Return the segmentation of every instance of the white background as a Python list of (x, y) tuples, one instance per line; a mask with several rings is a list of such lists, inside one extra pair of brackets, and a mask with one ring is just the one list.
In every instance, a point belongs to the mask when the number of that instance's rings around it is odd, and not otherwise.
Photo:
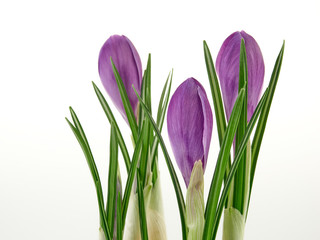
[[(184, 1), (133, 2), (111, 1), (57, 1), (1, 1), (0, 6), (0, 192), (0, 239), (98, 239), (99, 218), (95, 190), (84, 156), (64, 117), (69, 116), (68, 107), (73, 106), (79, 117), (87, 134), (105, 187), (108, 162), (109, 125), (92, 88), (92, 80), (103, 90), (97, 71), (98, 52), (105, 40), (112, 34), (124, 34), (130, 38), (139, 52), (145, 68), (148, 53), (152, 52), (152, 97), (155, 110), (159, 97), (159, 93), (170, 70), (174, 67), (173, 90), (185, 79), (192, 76), (201, 82), (210, 94), (201, 41), (206, 40), (215, 59), (223, 40), (234, 31), (244, 30), (256, 39), (263, 53), (266, 67), (265, 86), (269, 80), (274, 63), (284, 39), (286, 44), (282, 70), (270, 114), (257, 168), (252, 198), (246, 229), (246, 240), (287, 239), (303, 239), (316, 240), (320, 238), (320, 207), (319, 173), (320, 165), (319, 137), (320, 131), (319, 92), (320, 46), (319, 41), (320, 5), (318, 1), (222, 1), (218, 2)], [(163, 157), (161, 155), (160, 164), (168, 239), (181, 239), (179, 216), (174, 192)], [(205, 177), (207, 194), (219, 148), (217, 133), (214, 127), (209, 160)], [(128, 128), (118, 113), (113, 109), (129, 146), (130, 136)], [(122, 176), (124, 182), (127, 175), (122, 161)], [(166, 124), (163, 131), (164, 137), (168, 143)], [(180, 174), (177, 170), (183, 189), (184, 185)]]

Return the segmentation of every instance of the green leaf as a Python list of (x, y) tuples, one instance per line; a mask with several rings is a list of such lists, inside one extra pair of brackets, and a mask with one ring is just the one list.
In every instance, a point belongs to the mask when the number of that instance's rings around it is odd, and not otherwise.
[(255, 133), (252, 144), (252, 161), (250, 178), (250, 185), (249, 200), (250, 198), (253, 183), (256, 166), (259, 153), (261, 144), (263, 137), (267, 121), (271, 105), (274, 94), (278, 80), (281, 68), (284, 51), (285, 43), (284, 41), (282, 47), (278, 56), (272, 73), (270, 82), (268, 87), (269, 91), (267, 96), (266, 103), (262, 110), (261, 115), (259, 119)]
[(208, 236), (207, 240), (208, 239), (215, 239), (216, 234), (218, 229), (219, 223), (227, 196), (229, 191), (230, 186), (236, 171), (237, 171), (241, 158), (241, 156), (246, 148), (247, 143), (250, 137), (252, 131), (261, 111), (264, 106), (266, 102), (266, 96), (268, 95), (269, 89), (266, 89), (265, 93), (264, 94), (256, 108), (247, 127), (246, 131), (237, 151), (229, 173), (225, 185), (221, 194), (220, 200), (217, 208), (216, 213), (214, 220), (213, 224), (212, 222), (213, 230), (212, 235)]
[(116, 204), (117, 188), (117, 182), (118, 160), (118, 146), (117, 141), (116, 130), (114, 125), (112, 122), (111, 126), (110, 143), (109, 153), (110, 152), (109, 168), (108, 181), (108, 190), (107, 203), (106, 210), (109, 229), (113, 230), (114, 229), (115, 209)]
[[(243, 87), (245, 90), (245, 94), (242, 111), (240, 118), (236, 136), (236, 152), (238, 149), (241, 141), (245, 132), (247, 125), (247, 97), (248, 99), (247, 86), (248, 77), (247, 68), (247, 60), (244, 39), (241, 39), (239, 70), (239, 92)], [(245, 192), (246, 166), (246, 160), (247, 162), (246, 154), (242, 154), (239, 166), (234, 179), (233, 207), (239, 210), (241, 214), (243, 214), (244, 204)]]
[(142, 150), (140, 160), (139, 170), (141, 179), (143, 186), (144, 186), (146, 178), (148, 165), (149, 153), (149, 140), (150, 136), (149, 132), (150, 128), (151, 130), (149, 122), (146, 120), (144, 120), (142, 124), (146, 126), (144, 127), (143, 127), (141, 132), (140, 134), (142, 137)]
[[(147, 83), (146, 79), (147, 73), (147, 68), (144, 72), (141, 85), (141, 91), (140, 96), (144, 99), (145, 99), (146, 91), (146, 87)], [(142, 123), (144, 118), (143, 115), (143, 111), (141, 111), (141, 107), (139, 105), (138, 112), (138, 125), (139, 133), (141, 132), (142, 128)], [(148, 64), (147, 62), (147, 66), (148, 68)], [(149, 58), (148, 61), (149, 63)]]
[[(148, 167), (148, 164), (151, 164), (149, 159), (149, 155), (150, 143), (152, 142), (153, 138), (153, 134), (152, 130), (148, 121), (144, 123), (145, 119), (145, 115), (143, 111), (141, 111), (141, 107), (139, 105), (139, 134), (143, 135), (142, 147), (142, 151), (140, 161), (139, 171), (141, 175), (141, 179), (144, 187)], [(141, 92), (141, 97), (146, 103), (147, 101), (148, 106), (151, 107), (151, 55), (149, 54), (148, 60), (147, 67), (144, 73)], [(143, 123), (147, 125), (146, 126), (143, 131), (142, 129)]]
[(211, 239), (212, 232), (213, 228), (213, 223), (216, 209), (224, 176), (227, 163), (229, 157), (232, 144), (239, 121), (243, 104), (245, 91), (243, 88), (239, 93), (239, 94), (234, 105), (226, 131), (218, 157), (216, 166), (211, 184), (207, 202), (206, 204), (205, 219), (205, 224), (203, 238), (207, 240)]
[[(144, 72), (142, 84), (141, 89), (141, 97), (150, 109), (151, 109), (151, 55), (149, 54), (148, 58), (147, 67), (145, 71)], [(142, 128), (142, 123), (144, 119), (144, 115), (143, 111), (139, 111), (139, 132)], [(140, 110), (141, 107), (139, 105), (139, 110)]]
[(113, 123), (115, 127), (117, 133), (118, 143), (122, 153), (125, 163), (127, 171), (128, 172), (129, 172), (130, 166), (130, 158), (123, 138), (120, 130), (117, 124), (113, 114), (107, 102), (99, 89), (94, 82), (92, 82), (95, 92), (102, 107), (107, 117), (110, 124)]
[(134, 151), (133, 155), (130, 169), (127, 180), (126, 184), (123, 198), (122, 211), (122, 224), (123, 222), (122, 228), (124, 229), (126, 217), (130, 195), (133, 183), (137, 168), (138, 160), (139, 160), (141, 155), (142, 139), (142, 135), (140, 135), (136, 145)]
[(106, 213), (104, 207), (104, 201), (102, 189), (99, 175), (97, 170), (96, 165), (87, 140), (85, 136), (85, 134), (79, 121), (75, 113), (71, 107), (70, 106), (70, 111), (74, 122), (74, 126), (66, 117), (66, 120), (77, 139), (82, 149), (85, 156), (96, 188), (98, 204), (99, 208), (100, 222), (101, 228), (102, 228), (107, 239), (111, 239), (110, 229), (109, 228), (107, 222), (107, 218)]
[(185, 204), (183, 196), (179, 182), (171, 160), (165, 145), (162, 137), (160, 131), (157, 126), (146, 106), (143, 102), (141, 98), (138, 94), (136, 90), (134, 89), (138, 98), (140, 103), (148, 117), (151, 124), (160, 142), (162, 149), (166, 162), (174, 187), (177, 199), (180, 215), (182, 232), (183, 236), (183, 239), (186, 239), (187, 235), (185, 219)]
[(128, 97), (125, 87), (121, 78), (112, 59), (110, 57), (113, 70), (118, 87), (123, 104), (127, 117), (128, 122), (131, 129), (132, 135), (135, 143), (137, 142), (138, 136), (138, 128), (135, 116)]
[[(208, 47), (206, 41), (203, 42), (204, 48), (204, 52), (207, 71), (208, 75), (213, 102), (215, 113), (217, 127), (220, 146), (221, 147), (226, 130), (226, 122), (221, 94), (219, 83), (216, 73), (214, 65), (209, 48)], [(229, 172), (231, 164), (231, 158), (230, 155), (227, 164), (225, 174), (225, 181)]]
[(119, 191), (117, 199), (117, 240), (122, 240), (123, 237), (122, 232), (122, 219), (121, 215), (122, 209), (122, 204), (121, 195)]
[(145, 101), (146, 105), (152, 114), (151, 96), (151, 54), (149, 54), (148, 57), (148, 59), (146, 71), (146, 88), (145, 93), (146, 93), (145, 97)]
[(148, 238), (147, 224), (145, 207), (144, 202), (143, 186), (142, 188), (143, 183), (141, 181), (139, 172), (137, 172), (137, 190), (138, 194), (139, 210), (140, 231), (141, 235), (141, 239), (147, 240)]
[[(168, 105), (171, 88), (173, 73), (174, 72), (170, 72), (168, 76), (162, 91), (160, 99), (158, 106), (157, 117), (157, 125), (160, 130), (161, 131), (166, 113), (166, 110)], [(169, 86), (167, 89), (168, 83), (169, 81)]]
[(213, 101), (216, 119), (218, 133), (220, 145), (222, 144), (226, 129), (226, 123), (222, 100), (221, 93), (218, 80), (215, 69), (214, 64), (212, 60), (211, 54), (206, 42), (206, 41), (203, 42), (204, 46), (204, 52), (207, 71), (210, 85)]
[[(92, 159), (93, 157), (93, 156), (88, 142), (86, 136), (80, 123), (76, 114), (72, 108), (73, 107), (69, 107), (70, 112), (74, 123), (76, 128), (77, 128), (84, 142), (91, 157)], [(97, 174), (97, 169), (95, 169), (94, 170)]]
[[(171, 74), (169, 73), (168, 77), (164, 86), (162, 92), (158, 107), (157, 118), (157, 125), (161, 133), (166, 113), (170, 95), (172, 80), (172, 71)], [(153, 140), (151, 147), (151, 153), (150, 155), (152, 160), (151, 169), (153, 169), (153, 176), (152, 174), (153, 179), (153, 183), (156, 181), (157, 177), (157, 172), (155, 169), (158, 149), (159, 140), (156, 136)], [(168, 84), (168, 80), (169, 82), (169, 87)]]

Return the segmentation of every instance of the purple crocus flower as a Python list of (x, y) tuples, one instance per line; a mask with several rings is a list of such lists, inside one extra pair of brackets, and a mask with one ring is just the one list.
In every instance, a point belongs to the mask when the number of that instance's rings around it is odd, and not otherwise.
[(241, 44), (241, 39), (244, 39), (246, 50), (248, 74), (248, 92), (247, 115), (247, 120), (250, 120), (259, 100), (262, 88), (265, 70), (263, 57), (260, 49), (254, 38), (242, 30), (241, 32), (235, 32), (228, 37), (224, 42), (218, 54), (216, 62), (216, 67), (220, 82), (226, 114), (228, 121), (231, 114), (233, 106), (238, 94), (240, 48)]
[(100, 77), (104, 87), (117, 108), (123, 116), (126, 121), (127, 119), (122, 101), (115, 78), (112, 67), (110, 57), (111, 57), (121, 77), (125, 87), (132, 108), (137, 118), (137, 113), (138, 99), (132, 87), (133, 84), (135, 88), (140, 94), (141, 85), (142, 81), (142, 66), (140, 58), (138, 53), (134, 46), (129, 39), (125, 36), (113, 35), (105, 42), (100, 51), (98, 64), (99, 72)]
[(191, 173), (195, 162), (199, 160), (202, 160), (203, 169), (205, 169), (210, 145), (212, 130), (212, 112), (204, 88), (198, 81), (193, 78), (189, 78), (180, 85), (172, 96), (168, 109), (167, 122), (168, 133), (170, 141), (176, 161), (185, 181), (186, 186), (188, 187)]

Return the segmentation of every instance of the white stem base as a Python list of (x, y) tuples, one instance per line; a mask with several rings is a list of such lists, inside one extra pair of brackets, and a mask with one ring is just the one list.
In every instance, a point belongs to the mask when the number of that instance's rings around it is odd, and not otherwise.
[(244, 239), (245, 219), (245, 217), (236, 209), (231, 207), (224, 210), (224, 218), (223, 231), (223, 235), (222, 239), (225, 240), (242, 240)]

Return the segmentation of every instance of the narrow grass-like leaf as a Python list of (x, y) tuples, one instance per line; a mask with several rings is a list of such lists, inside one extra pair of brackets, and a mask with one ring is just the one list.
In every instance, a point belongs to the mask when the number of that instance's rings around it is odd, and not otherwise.
[(142, 137), (142, 150), (140, 159), (139, 170), (141, 179), (143, 186), (144, 186), (146, 178), (148, 161), (149, 161), (149, 144), (150, 134), (149, 132), (151, 128), (150, 127), (149, 121), (146, 120), (146, 118), (143, 122), (143, 125), (145, 125), (142, 129), (141, 133), (140, 134)]
[(85, 144), (86, 144), (89, 151), (92, 157), (92, 155), (91, 151), (89, 145), (89, 144), (87, 140), (86, 136), (80, 123), (77, 116), (72, 108), (73, 107), (69, 107), (70, 112), (74, 123), (76, 128), (77, 128)]
[[(110, 240), (111, 238), (110, 230), (107, 223), (107, 218), (106, 213), (104, 207), (104, 202), (102, 189), (100, 180), (99, 176), (93, 157), (87, 141), (88, 140), (84, 140), (82, 136), (85, 136), (84, 132), (78, 119), (74, 111), (72, 110), (73, 119), (75, 122), (75, 127), (66, 117), (66, 120), (77, 139), (82, 149), (87, 161), (91, 174), (93, 178), (96, 189), (99, 209), (100, 221), (101, 228), (102, 228), (107, 239)], [(79, 128), (76, 127), (79, 126)]]
[(136, 145), (134, 151), (133, 155), (130, 169), (127, 180), (123, 197), (122, 212), (121, 217), (122, 215), (122, 228), (124, 229), (126, 217), (128, 206), (129, 201), (133, 183), (137, 168), (137, 165), (141, 155), (142, 141), (142, 135), (140, 135)]
[(112, 122), (111, 126), (110, 143), (109, 154), (110, 152), (109, 164), (108, 185), (108, 190), (107, 201), (106, 210), (109, 229), (112, 230), (114, 229), (115, 209), (116, 204), (117, 188), (117, 182), (118, 160), (118, 146), (117, 141), (116, 130), (114, 125)]
[(246, 148), (247, 143), (250, 137), (251, 133), (260, 114), (262, 109), (264, 108), (269, 90), (268, 87), (256, 108), (255, 111), (252, 116), (245, 133), (242, 140), (240, 144), (234, 160), (231, 167), (229, 174), (220, 198), (219, 204), (217, 208), (213, 225), (213, 230), (212, 235), (207, 238), (208, 239), (215, 239), (223, 209), (225, 204), (231, 183), (241, 160), (241, 156)]
[[(151, 143), (153, 138), (153, 134), (152, 130), (148, 121), (144, 123), (145, 119), (145, 115), (144, 111), (142, 111), (140, 105), (139, 107), (140, 111), (139, 112), (139, 134), (143, 135), (142, 147), (142, 151), (140, 161), (139, 169), (141, 180), (144, 186), (145, 181), (147, 172), (147, 165), (152, 163), (147, 163), (151, 160), (149, 160), (150, 143)], [(150, 108), (151, 106), (151, 55), (149, 54), (147, 65), (147, 67), (144, 73), (141, 92), (141, 98), (145, 101)], [(146, 127), (142, 130), (143, 123), (144, 124), (146, 124)]]
[(264, 133), (271, 105), (274, 94), (278, 80), (281, 68), (284, 51), (285, 43), (284, 41), (282, 47), (278, 56), (272, 73), (270, 82), (268, 88), (269, 88), (269, 92), (267, 98), (266, 103), (262, 110), (257, 126), (253, 140), (252, 145), (252, 161), (250, 179), (250, 183), (249, 200), (251, 194), (254, 176), (258, 157), (262, 140), (263, 138)]
[[(158, 107), (157, 120), (157, 125), (160, 132), (161, 133), (166, 113), (170, 95), (172, 80), (172, 72), (170, 78), (170, 72), (164, 86), (162, 92)], [(152, 161), (151, 167), (153, 170), (156, 162), (156, 158), (158, 147), (159, 141), (157, 137), (156, 136), (153, 140), (151, 150), (151, 154), (150, 154)], [(156, 177), (156, 171), (153, 171), (153, 177), (155, 183)], [(167, 89), (168, 82), (169, 80), (169, 85)]]
[(94, 181), (95, 183), (99, 181), (100, 181), (99, 177), (97, 173), (97, 170), (92, 158), (92, 155), (89, 150), (87, 145), (81, 135), (80, 131), (66, 118), (66, 120), (72, 130), (78, 141), (82, 149), (85, 156), (91, 173)]
[[(162, 91), (160, 100), (158, 106), (157, 117), (157, 121), (156, 123), (160, 132), (161, 133), (165, 117), (169, 100), (171, 90), (172, 80), (172, 71), (168, 76)], [(152, 147), (151, 156), (154, 156), (157, 149), (158, 143), (159, 145), (159, 139), (158, 141), (157, 136), (152, 143)], [(169, 82), (169, 87), (168, 85)]]
[(122, 240), (123, 236), (122, 227), (122, 219), (121, 215), (122, 209), (122, 204), (121, 195), (119, 191), (117, 199), (117, 240)]
[[(146, 102), (148, 107), (151, 107), (151, 66), (151, 55), (149, 54), (148, 58), (147, 67), (145, 71), (144, 72), (142, 84), (141, 89), (141, 93), (140, 95), (142, 99)], [(139, 119), (138, 123), (139, 131), (140, 132), (142, 128), (142, 123), (144, 119), (144, 115), (143, 111), (140, 110), (141, 107), (139, 105)]]
[[(240, 145), (242, 139), (246, 130), (247, 124), (247, 101), (248, 95), (247, 88), (248, 90), (247, 83), (248, 78), (247, 67), (247, 60), (244, 39), (241, 39), (240, 55), (239, 70), (239, 92), (243, 87), (245, 90), (245, 94), (242, 111), (240, 118), (236, 136), (236, 152)], [(247, 159), (246, 158), (246, 154), (242, 154), (240, 158), (240, 163), (237, 171), (234, 178), (233, 206), (240, 211), (241, 214), (243, 214), (244, 204), (245, 193), (246, 163)]]
[(141, 239), (146, 240), (148, 240), (147, 221), (146, 218), (146, 214), (144, 202), (143, 185), (143, 184), (141, 181), (139, 172), (137, 172), (137, 190), (138, 194), (139, 212), (140, 230), (141, 235)]
[[(144, 118), (143, 115), (143, 111), (141, 111), (141, 107), (138, 105), (139, 106), (138, 109), (138, 128), (139, 134), (140, 134), (142, 127), (142, 123)], [(145, 70), (143, 75), (141, 87), (141, 91), (140, 95), (142, 98), (146, 98), (143, 96), (145, 96), (145, 92), (146, 86), (145, 88), (146, 83), (146, 79), (145, 81), (146, 75), (146, 70)]]
[(116, 129), (119, 147), (120, 147), (125, 163), (127, 171), (128, 172), (129, 172), (130, 166), (130, 158), (123, 138), (120, 130), (117, 124), (113, 114), (107, 102), (99, 89), (94, 82), (92, 82), (95, 92), (102, 107), (107, 117), (110, 124), (113, 122), (114, 125)]
[(179, 182), (171, 160), (165, 145), (159, 129), (158, 128), (150, 113), (135, 89), (134, 89), (143, 109), (147, 115), (152, 126), (156, 134), (162, 148), (163, 153), (165, 157), (166, 162), (174, 187), (177, 199), (180, 214), (181, 224), (183, 239), (185, 240), (187, 237), (187, 230), (185, 220), (185, 204), (183, 196)]
[[(158, 105), (157, 118), (157, 125), (161, 133), (163, 125), (163, 124), (167, 110), (170, 94), (172, 79), (172, 71), (168, 76), (165, 84), (163, 88), (160, 100)], [(158, 147), (159, 141), (156, 135), (153, 139), (151, 146), (150, 155), (150, 159), (152, 160), (151, 167), (153, 173), (152, 175), (152, 179), (154, 185), (156, 181), (158, 176), (157, 166), (158, 152)], [(168, 89), (167, 87), (169, 79), (170, 77), (170, 81)]]
[[(146, 94), (145, 101), (146, 105), (150, 111), (150, 112), (152, 116), (152, 112), (151, 95), (151, 54), (149, 54), (148, 59), (146, 77), (147, 75), (146, 82), (147, 80), (146, 90)], [(148, 141), (148, 148), (150, 149), (151, 148), (151, 143), (153, 142), (153, 138), (154, 138), (152, 127), (151, 129), (150, 124), (148, 124), (148, 130), (149, 134)], [(148, 155), (149, 153), (150, 150), (148, 151)]]
[(152, 114), (151, 96), (151, 54), (149, 54), (148, 57), (148, 59), (146, 71), (146, 83), (147, 81), (146, 88), (146, 94), (145, 101), (146, 105)]
[[(215, 113), (217, 127), (220, 146), (221, 147), (225, 133), (226, 129), (226, 122), (225, 115), (223, 107), (223, 103), (220, 88), (219, 83), (215, 69), (214, 65), (209, 48), (207, 45), (206, 41), (203, 42), (204, 48), (204, 53), (207, 71), (210, 85), (211, 93), (213, 101)], [(231, 158), (229, 155), (229, 158), (227, 162), (225, 174), (225, 180), (229, 172), (231, 164)]]
[(207, 71), (210, 85), (213, 101), (216, 119), (218, 134), (220, 145), (222, 144), (224, 136), (226, 129), (226, 121), (223, 106), (223, 102), (222, 100), (220, 88), (214, 65), (209, 48), (208, 47), (206, 41), (203, 42), (204, 48), (204, 52)]
[(123, 104), (127, 117), (128, 122), (131, 129), (132, 135), (135, 143), (137, 142), (138, 136), (138, 128), (135, 116), (128, 97), (125, 87), (116, 67), (112, 59), (113, 58), (110, 58), (113, 70), (118, 87)]
[(157, 122), (156, 120), (157, 126), (159, 126), (160, 118), (160, 117), (162, 113), (163, 107), (163, 103), (167, 88), (167, 87), (169, 80), (171, 72), (169, 73), (164, 86), (161, 93), (160, 99), (158, 104), (157, 115)]
[[(173, 73), (174, 72), (170, 72), (168, 76), (162, 91), (160, 99), (158, 106), (157, 117), (157, 125), (161, 132), (166, 113), (166, 110), (168, 105), (171, 88)], [(168, 82), (169, 83), (169, 87), (168, 84)], [(167, 87), (168, 86), (168, 89)]]
[(230, 154), (230, 151), (235, 134), (239, 121), (243, 104), (245, 91), (243, 88), (239, 93), (233, 108), (230, 118), (220, 150), (217, 161), (216, 166), (211, 184), (207, 202), (206, 204), (205, 219), (205, 223), (203, 237), (204, 240), (211, 240), (211, 237), (213, 229), (213, 225), (216, 209), (217, 206), (221, 188), (225, 173), (228, 158)]

